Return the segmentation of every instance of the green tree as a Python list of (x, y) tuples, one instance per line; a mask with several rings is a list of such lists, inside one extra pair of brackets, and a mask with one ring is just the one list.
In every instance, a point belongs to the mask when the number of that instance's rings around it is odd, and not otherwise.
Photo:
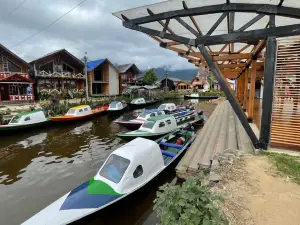
[(155, 74), (154, 69), (149, 69), (145, 74), (143, 78), (143, 83), (151, 85), (154, 84), (157, 80), (157, 76)]
[(212, 90), (212, 86), (216, 83), (216, 79), (212, 72), (209, 72), (208, 78), (210, 85), (210, 90)]

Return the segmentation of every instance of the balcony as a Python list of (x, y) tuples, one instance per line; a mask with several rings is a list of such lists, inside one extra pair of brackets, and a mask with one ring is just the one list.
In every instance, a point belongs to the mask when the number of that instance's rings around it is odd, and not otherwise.
[(53, 78), (70, 79), (85, 79), (85, 78), (84, 74), (80, 73), (77, 74), (68, 72), (51, 72), (41, 71), (37, 71), (36, 76), (38, 77), (49, 78)]

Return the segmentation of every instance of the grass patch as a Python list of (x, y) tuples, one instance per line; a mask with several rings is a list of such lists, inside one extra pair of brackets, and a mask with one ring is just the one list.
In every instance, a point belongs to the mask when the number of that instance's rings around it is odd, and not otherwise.
[(300, 185), (300, 157), (298, 156), (291, 156), (286, 154), (270, 153), (264, 153), (273, 161), (281, 175), (287, 176), (294, 182)]

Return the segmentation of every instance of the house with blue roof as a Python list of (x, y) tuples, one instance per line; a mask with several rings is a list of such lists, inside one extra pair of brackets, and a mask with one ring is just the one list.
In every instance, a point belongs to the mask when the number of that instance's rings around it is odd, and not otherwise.
[(119, 71), (115, 65), (110, 62), (107, 58), (103, 58), (105, 59), (100, 59), (92, 61), (87, 62), (88, 80), (88, 85), (89, 95), (93, 97), (108, 95), (119, 95), (120, 91), (119, 90)]

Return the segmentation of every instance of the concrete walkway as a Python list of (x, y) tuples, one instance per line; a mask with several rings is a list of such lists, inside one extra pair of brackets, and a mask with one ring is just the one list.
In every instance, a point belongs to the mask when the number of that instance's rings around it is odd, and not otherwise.
[(226, 154), (225, 157), (230, 158), (230, 153), (232, 156), (237, 154), (237, 151), (241, 151), (249, 153), (254, 153), (254, 148), (246, 132), (237, 117), (228, 101), (225, 101), (217, 106), (207, 122), (197, 136), (195, 140), (182, 159), (176, 167), (177, 176), (184, 179), (191, 175), (196, 175), (201, 169), (209, 169), (213, 166), (219, 163), (217, 157), (218, 156)]

